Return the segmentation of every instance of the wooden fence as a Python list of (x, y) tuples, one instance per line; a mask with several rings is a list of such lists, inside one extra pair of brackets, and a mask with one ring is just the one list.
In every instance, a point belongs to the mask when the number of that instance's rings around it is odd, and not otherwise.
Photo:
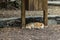
[(44, 21), (43, 19), (45, 26), (46, 26), (48, 22), (48, 16), (47, 18), (48, 12), (48, 2), (47, 1), (49, 0), (21, 0), (22, 3), (21, 6), (22, 4), (21, 9), (21, 15), (22, 23), (22, 27), (25, 27), (26, 24), (25, 19), (26, 21), (25, 16), (25, 12), (27, 8), (28, 10), (32, 11), (30, 10), (35, 11), (33, 10), (38, 11), (42, 9), (43, 11), (43, 17)]

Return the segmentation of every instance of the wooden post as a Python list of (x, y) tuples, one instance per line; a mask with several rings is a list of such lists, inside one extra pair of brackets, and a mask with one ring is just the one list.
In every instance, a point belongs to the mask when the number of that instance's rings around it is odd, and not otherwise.
[(21, 0), (22, 3), (20, 4), (22, 5), (21, 8), (21, 15), (22, 27), (25, 27), (25, 0)]
[(48, 0), (42, 0), (42, 4), (43, 14), (43, 20), (46, 27), (48, 24)]

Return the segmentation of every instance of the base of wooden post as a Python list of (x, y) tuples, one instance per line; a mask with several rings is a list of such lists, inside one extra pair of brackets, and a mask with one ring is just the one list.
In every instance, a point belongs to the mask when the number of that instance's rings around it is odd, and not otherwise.
[(44, 25), (47, 26), (48, 24), (48, 14), (47, 10), (43, 10), (43, 17)]

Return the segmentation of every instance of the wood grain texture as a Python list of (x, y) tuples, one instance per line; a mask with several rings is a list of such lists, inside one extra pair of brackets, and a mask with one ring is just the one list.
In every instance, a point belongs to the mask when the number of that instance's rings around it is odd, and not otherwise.
[(48, 16), (47, 18), (48, 14), (48, 5), (47, 1), (49, 0), (42, 0), (43, 4), (42, 3), (43, 13), (44, 23), (46, 27), (48, 23)]
[(22, 23), (22, 27), (25, 27), (25, 0), (22, 0), (22, 4), (21, 11), (21, 17)]
[(29, 10), (36, 10), (34, 11), (42, 10), (42, 0), (29, 0)]

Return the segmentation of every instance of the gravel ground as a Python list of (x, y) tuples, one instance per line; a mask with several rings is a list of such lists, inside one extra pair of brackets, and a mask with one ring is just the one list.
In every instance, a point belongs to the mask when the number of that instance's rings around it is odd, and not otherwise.
[(2, 28), (0, 28), (0, 40), (60, 40), (60, 25), (53, 25), (55, 26), (51, 25), (50, 26), (44, 29), (38, 29), (40, 30), (36, 29), (30, 29), (32, 30), (26, 29), (21, 29), (18, 27), (12, 27), (6, 28), (8, 27)]

